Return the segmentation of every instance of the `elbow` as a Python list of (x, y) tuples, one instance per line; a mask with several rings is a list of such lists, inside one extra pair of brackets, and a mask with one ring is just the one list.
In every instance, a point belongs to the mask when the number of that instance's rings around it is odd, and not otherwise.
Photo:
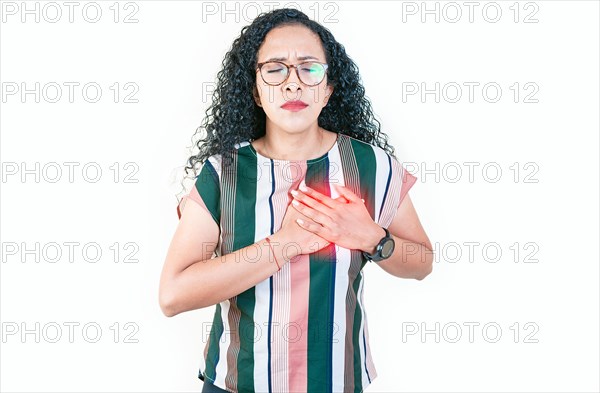
[(169, 291), (161, 289), (159, 295), (159, 305), (162, 312), (166, 317), (172, 317), (178, 314), (175, 298), (173, 294)]
[(429, 267), (425, 270), (422, 273), (422, 274), (415, 278), (419, 281), (421, 281), (427, 277), (432, 271), (432, 267), (430, 264)]
[(419, 276), (415, 277), (418, 281), (422, 281), (425, 278), (432, 273), (433, 267), (433, 254), (430, 254), (430, 258), (429, 256), (424, 264), (425, 265), (420, 273), (421, 273)]
[(172, 306), (168, 304), (161, 303), (160, 306), (161, 310), (166, 317), (172, 317), (178, 314)]
[[(162, 312), (165, 316), (169, 318), (188, 311), (204, 308), (210, 305), (203, 302), (195, 302), (192, 304), (189, 298), (186, 298), (186, 295), (180, 291), (175, 291), (168, 289), (161, 288), (159, 295), (159, 305)], [(204, 299), (201, 295), (199, 298)]]

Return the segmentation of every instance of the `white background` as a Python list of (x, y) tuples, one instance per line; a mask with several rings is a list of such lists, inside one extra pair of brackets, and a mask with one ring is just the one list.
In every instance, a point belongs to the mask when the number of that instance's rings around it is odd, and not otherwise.
[[(599, 103), (599, 7), (596, 1), (478, 2), (470, 23), (467, 5), (455, 2), (463, 17), (452, 23), (457, 8), (442, 2), (427, 2), (427, 8), (439, 7), (439, 22), (432, 13), (421, 22), (422, 2), (302, 2), (303, 11), (329, 28), (359, 67), (366, 92), (399, 157), (419, 179), (409, 193), (438, 255), (432, 274), (422, 281), (395, 278), (375, 266), (367, 265), (365, 295), (373, 354), (378, 376), (366, 392), (599, 391), (598, 117)], [(212, 321), (213, 307), (166, 318), (158, 306), (158, 282), (166, 252), (177, 223), (174, 173), (185, 164), (191, 136), (202, 120), (222, 58), (243, 26), (250, 24), (258, 9), (269, 11), (269, 3), (228, 3), (229, 15), (220, 1), (207, 6), (195, 1), (135, 1), (131, 7), (119, 2), (118, 24), (114, 22), (114, 1), (98, 2), (103, 14), (96, 24), (82, 18), (83, 2), (78, 3), (71, 24), (64, 3), (56, 3), (64, 14), (56, 24), (44, 19), (44, 2), (28, 2), (31, 10), (38, 4), (40, 21), (30, 14), (21, 22), (22, 2), (2, 2), (0, 70), (3, 96), (1, 110), (2, 216), (1, 313), (1, 391), (62, 391), (200, 392), (202, 383), (197, 377), (204, 346), (203, 324)], [(36, 103), (35, 95), (6, 94), (12, 86), (34, 88), (35, 83), (63, 86), (63, 98), (50, 104), (54, 89)], [(437, 103), (433, 94), (402, 97), (405, 84), (448, 87)], [(102, 87), (102, 97), (96, 104), (83, 100), (81, 87), (91, 81)], [(98, 183), (84, 180), (81, 168), (91, 162), (104, 170)], [(95, 264), (83, 259), (82, 246), (97, 243), (103, 255)], [(123, 103), (128, 81), (137, 85), (136, 103)], [(494, 103), (495, 90), (481, 91), (486, 82), (501, 86), (502, 97)], [(54, 263), (47, 261), (57, 250), (46, 245), (60, 243), (63, 258)], [(94, 328), (82, 334), (83, 325), (101, 327), (102, 336), (93, 344)], [(68, 99), (67, 82), (79, 82), (72, 104)], [(79, 163), (70, 183), (65, 162)], [(462, 87), (462, 97), (453, 104), (454, 82)], [(68, 258), (68, 242), (78, 243), (72, 263)], [(470, 103), (466, 82), (478, 83)], [(116, 104), (110, 86), (118, 82), (120, 94)], [(51, 182), (57, 165), (64, 171), (59, 181)], [(138, 263), (122, 263), (132, 250)], [(137, 23), (123, 23), (123, 18), (133, 12)], [(138, 183), (125, 183), (124, 176), (131, 173)], [(492, 23), (497, 7), (503, 12), (498, 22)], [(68, 322), (76, 323), (70, 343)], [(437, 330), (439, 334), (421, 335), (422, 329)], [(23, 181), (21, 169), (33, 169)], [(52, 344), (58, 325), (62, 336)], [(467, 162), (476, 165), (471, 179)], [(121, 251), (115, 264), (114, 243)], [(537, 23), (523, 23), (529, 14)], [(417, 335), (405, 334), (416, 325)], [(468, 322), (475, 326), (470, 340)], [(514, 84), (520, 83), (515, 103)], [(497, 167), (503, 172), (492, 182)], [(487, 4), (488, 20), (481, 13)], [(202, 12), (216, 7), (217, 14)], [(46, 8), (50, 19), (56, 11)], [(120, 170), (115, 181), (115, 162)], [(528, 256), (538, 262), (524, 263)]]

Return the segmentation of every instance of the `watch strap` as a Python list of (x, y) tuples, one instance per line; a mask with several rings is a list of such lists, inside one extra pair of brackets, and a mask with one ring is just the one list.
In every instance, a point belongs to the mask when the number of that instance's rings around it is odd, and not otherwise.
[(362, 251), (362, 253), (365, 257), (368, 260), (372, 262), (377, 262), (383, 260), (381, 253), (381, 250), (384, 242), (391, 237), (390, 233), (388, 229), (384, 227), (382, 227), (385, 231), (385, 236), (381, 238), (379, 242), (376, 247), (376, 250), (374, 254), (370, 254), (364, 251)]

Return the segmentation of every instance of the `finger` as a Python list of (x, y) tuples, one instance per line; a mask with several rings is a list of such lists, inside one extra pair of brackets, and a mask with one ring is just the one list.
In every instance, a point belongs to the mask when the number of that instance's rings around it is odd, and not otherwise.
[(320, 234), (323, 237), (325, 231), (324, 227), (316, 223), (299, 218), (295, 220), (301, 227), (307, 230), (316, 234)]
[(348, 201), (353, 202), (359, 203), (360, 202), (364, 202), (364, 200), (360, 198), (354, 193), (349, 189), (346, 187), (333, 183), (338, 193), (345, 197)]
[(320, 212), (330, 217), (332, 214), (332, 209), (325, 205), (319, 200), (315, 199), (310, 196), (296, 190), (292, 190), (291, 192), (295, 200), (297, 200), (301, 202), (307, 206)]
[(349, 202), (344, 196), (339, 196), (341, 197), (335, 198), (335, 200), (345, 204)]
[(303, 182), (299, 185), (299, 190), (303, 192), (303, 193), (320, 202), (330, 208), (334, 208), (342, 202), (333, 199), (309, 187)]
[[(322, 213), (321, 212), (294, 199), (292, 202), (293, 207), (302, 214), (310, 218), (314, 221), (319, 224), (326, 225), (330, 225), (332, 221), (331, 217), (326, 214)], [(305, 199), (312, 199), (309, 197), (305, 197)]]

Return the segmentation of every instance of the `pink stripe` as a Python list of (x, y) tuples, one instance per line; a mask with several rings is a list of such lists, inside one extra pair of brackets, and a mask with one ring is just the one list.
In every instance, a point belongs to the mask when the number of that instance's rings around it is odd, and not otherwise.
[(417, 178), (404, 168), (403, 169), (403, 175), (402, 184), (399, 203), (398, 208), (404, 197), (417, 180)]
[(184, 209), (188, 199), (190, 199), (196, 202), (197, 203), (208, 212), (210, 212), (209, 211), (200, 195), (197, 190), (196, 186), (193, 186), (192, 189), (189, 194), (183, 196), (178, 206), (177, 205), (177, 210), (178, 218), (181, 219), (182, 209)]
[(289, 384), (290, 392), (307, 392), (307, 351), (308, 315), (309, 283), (310, 279), (309, 262), (309, 254), (304, 254), (298, 256), (290, 261), (291, 279), (291, 306), (288, 345), (289, 364), (288, 368), (289, 376)]
[[(289, 264), (290, 270), (290, 305), (288, 349), (288, 360), (289, 392), (303, 392), (307, 391), (307, 358), (308, 310), (310, 275), (309, 254), (303, 254), (292, 259)], [(301, 182), (305, 177), (307, 166), (305, 162), (291, 165), (288, 180), (291, 184), (290, 190), (297, 190)], [(293, 209), (292, 205), (288, 208)]]

